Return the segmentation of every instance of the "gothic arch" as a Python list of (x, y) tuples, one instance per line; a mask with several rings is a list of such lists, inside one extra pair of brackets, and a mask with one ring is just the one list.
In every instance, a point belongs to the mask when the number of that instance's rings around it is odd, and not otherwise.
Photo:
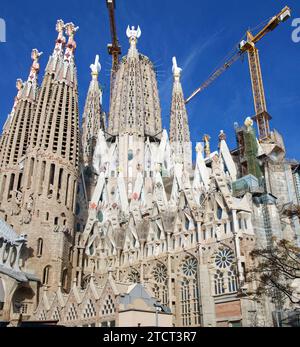
[(213, 254), (211, 258), (211, 264), (210, 268), (211, 274), (211, 287), (213, 291), (212, 295), (223, 295), (232, 293), (236, 292), (238, 288), (237, 275), (236, 264), (236, 260), (234, 252), (230, 247), (223, 245), (216, 250)]
[(168, 306), (169, 302), (168, 287), (168, 270), (166, 266), (163, 262), (157, 261), (158, 262), (154, 263), (150, 271), (150, 278), (151, 288), (155, 296), (163, 305)]
[(25, 315), (31, 312), (30, 308), (33, 304), (33, 299), (35, 295), (35, 294), (32, 289), (32, 288), (25, 286), (19, 286), (14, 293), (12, 297), (11, 308), (13, 314), (23, 314)]
[(52, 268), (50, 265), (48, 265), (44, 268), (43, 273), (43, 285), (49, 285), (50, 282), (51, 284)]
[(141, 278), (140, 277), (140, 273), (137, 269), (133, 268), (129, 268), (131, 269), (128, 269), (127, 278), (126, 276), (126, 281), (132, 283), (139, 283)]
[(66, 267), (63, 269), (61, 281), (63, 291), (66, 293), (68, 292), (69, 288), (69, 275), (68, 270)]
[(177, 273), (177, 292), (179, 296), (177, 299), (179, 303), (178, 308), (178, 313), (180, 316), (180, 326), (199, 326), (201, 322), (200, 315), (200, 299), (199, 276), (199, 267), (198, 260), (192, 255), (186, 255), (181, 261)]

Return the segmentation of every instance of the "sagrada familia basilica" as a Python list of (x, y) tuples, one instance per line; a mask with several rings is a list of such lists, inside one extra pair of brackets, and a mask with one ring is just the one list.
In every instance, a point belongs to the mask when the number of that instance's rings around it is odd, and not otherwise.
[(300, 202), (300, 174), (299, 163), (287, 160), (283, 138), (278, 131), (266, 129), (257, 136), (252, 119), (248, 117), (242, 126), (235, 124), (237, 149), (229, 149), (224, 131), (220, 131), (218, 148), (211, 149), (208, 134), (195, 145), (196, 159), (194, 163), (188, 118), (181, 81), (182, 71), (173, 57), (173, 88), (169, 132), (162, 127), (160, 102), (155, 67), (149, 58), (138, 51), (138, 42), (141, 38), (141, 29), (128, 28), (129, 50), (120, 62), (112, 86), (110, 113), (105, 113), (102, 104), (102, 91), (98, 78), (101, 68), (98, 55), (91, 67), (91, 81), (87, 95), (81, 128), (78, 105), (78, 88), (75, 55), (77, 26), (58, 20), (56, 27), (58, 34), (54, 50), (49, 59), (41, 85), (38, 81), (40, 51), (32, 50), (32, 64), (27, 81), (17, 80), (17, 94), (0, 139), (0, 320), (16, 324), (19, 319), (55, 323), (66, 326), (174, 326), (178, 327), (253, 326), (273, 326), (274, 303), (267, 297), (258, 302), (250, 298), (258, 283), (247, 281), (247, 269), (256, 264), (249, 254), (254, 248), (267, 246), (274, 236), (299, 242), (300, 228), (298, 217), (289, 217), (283, 212)]

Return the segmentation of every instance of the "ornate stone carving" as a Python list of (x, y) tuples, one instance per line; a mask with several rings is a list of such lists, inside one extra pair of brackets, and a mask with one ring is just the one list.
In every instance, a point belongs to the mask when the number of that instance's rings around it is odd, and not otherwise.
[(140, 242), (143, 244), (146, 242), (148, 236), (150, 225), (150, 218), (148, 217), (144, 217), (143, 220), (138, 223), (136, 227), (137, 229), (137, 233), (139, 237)]
[(163, 212), (161, 216), (163, 223), (165, 230), (166, 228), (167, 233), (169, 233), (173, 232), (175, 223), (176, 211), (176, 210), (172, 209), (164, 213)]
[(33, 209), (34, 200), (33, 198), (33, 194), (31, 194), (28, 199), (28, 200), (25, 205), (25, 209), (22, 217), (21, 224), (28, 224), (30, 223), (32, 219)]
[(17, 191), (15, 191), (13, 195), (12, 204), (12, 209), (11, 214), (12, 216), (16, 216), (20, 214), (21, 212), (21, 207), (23, 195), (21, 192)]

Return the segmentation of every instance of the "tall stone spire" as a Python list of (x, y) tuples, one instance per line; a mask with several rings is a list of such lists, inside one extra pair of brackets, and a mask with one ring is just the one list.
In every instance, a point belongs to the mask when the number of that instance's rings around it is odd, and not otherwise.
[(9, 165), (9, 166), (16, 165), (25, 154), (29, 144), (33, 119), (36, 106), (38, 91), (38, 84), (37, 80), (39, 71), (40, 70), (39, 59), (42, 54), (37, 49), (33, 49), (31, 55), (33, 61), (27, 81), (23, 83), (22, 79), (18, 79), (16, 83), (17, 93), (12, 110), (4, 127), (4, 133), (1, 141), (0, 158), (1, 167)]
[(98, 136), (99, 129), (105, 130), (105, 114), (102, 110), (102, 90), (99, 84), (98, 80), (98, 76), (101, 70), (101, 66), (99, 62), (99, 56), (97, 55), (95, 59), (95, 63), (90, 66), (91, 70), (92, 80), (91, 80), (86, 100), (84, 112), (83, 117), (83, 125), (82, 123), (83, 133), (82, 141), (83, 149), (83, 158), (85, 166), (92, 166), (93, 155), (97, 140)]
[(63, 60), (64, 52), (64, 48), (66, 43), (66, 39), (64, 35), (65, 26), (64, 21), (60, 19), (60, 20), (57, 21), (56, 26), (56, 31), (59, 33), (55, 42), (55, 46), (52, 55), (50, 56), (48, 64), (46, 68), (46, 71), (50, 73), (55, 72), (61, 67)]
[(64, 35), (65, 26), (64, 21), (60, 19), (61, 20), (57, 20), (56, 26), (56, 30), (58, 33), (57, 38), (55, 42), (55, 46), (52, 54), (49, 58), (48, 63), (45, 70), (45, 74), (43, 80), (41, 88), (41, 92), (39, 95), (37, 108), (36, 113), (34, 119), (32, 130), (32, 135), (30, 143), (31, 147), (36, 148), (40, 147), (43, 132), (44, 128), (44, 124), (41, 118), (42, 115), (45, 111), (45, 107), (50, 103), (53, 98), (51, 87), (53, 82), (57, 77), (59, 72), (63, 67), (64, 48), (66, 43), (66, 39)]
[(138, 55), (137, 44), (138, 40), (141, 36), (142, 33), (140, 28), (139, 25), (136, 31), (134, 26), (131, 27), (131, 30), (129, 26), (127, 28), (126, 34), (129, 39), (130, 47), (128, 55), (129, 56), (134, 57), (132, 56)]
[[(64, 55), (62, 61), (62, 52), (58, 49), (62, 43), (56, 42), (56, 47), (53, 54), (50, 58), (49, 63), (54, 59), (58, 58), (58, 63), (50, 70), (48, 64), (42, 86), (38, 103), (33, 132), (33, 139), (31, 143), (32, 147), (52, 151), (63, 158), (70, 161), (73, 165), (78, 166), (79, 156), (79, 130), (77, 74), (74, 58), (74, 52), (76, 48), (76, 44), (74, 36), (78, 29), (73, 23), (69, 23), (63, 26), (59, 20), (56, 28), (59, 32), (59, 38), (62, 35), (61, 31), (62, 25), (65, 29), (66, 33), (69, 37)], [(60, 38), (58, 42), (64, 42), (63, 38)], [(55, 73), (52, 72), (55, 66)]]
[(121, 60), (117, 74), (112, 95), (112, 103), (110, 112), (108, 132), (114, 136), (121, 134), (134, 134), (138, 136), (148, 136), (160, 139), (162, 130), (161, 114), (156, 77), (153, 65), (147, 57), (139, 53), (137, 49), (137, 41), (141, 36), (141, 29), (128, 28), (126, 33), (130, 43), (130, 47), (127, 55)]
[(11, 112), (8, 116), (6, 121), (3, 127), (2, 133), (0, 139), (0, 168), (3, 165), (5, 157), (4, 158), (4, 153), (6, 152), (9, 134), (10, 130), (11, 120), (12, 120), (16, 110), (17, 105), (19, 101), (21, 93), (22, 93), (23, 83), (22, 79), (17, 79), (16, 83), (17, 93), (16, 97), (14, 99), (14, 103)]
[[(69, 255), (74, 239), (74, 231), (77, 187), (79, 175), (79, 120), (77, 78), (74, 56), (76, 45), (74, 35), (78, 29), (71, 23), (64, 25), (64, 21), (58, 20), (56, 27), (58, 34), (54, 50), (49, 59), (42, 85), (39, 91), (37, 103), (34, 114), (30, 114), (32, 100), (38, 93), (33, 93), (36, 82), (36, 75), (39, 69), (38, 60), (40, 53), (34, 49), (32, 56), (34, 61), (28, 81), (23, 84), (19, 80), (18, 85), (19, 91), (12, 124), (16, 124), (16, 130), (12, 129), (13, 144), (10, 155), (6, 155), (7, 160), (19, 165), (21, 171), (12, 172), (6, 179), (7, 187), (4, 192), (7, 202), (2, 208), (9, 224), (13, 225), (16, 231), (28, 234), (28, 246), (34, 250), (33, 255), (28, 260), (28, 266), (37, 270), (36, 274), (45, 285), (55, 290), (59, 282), (63, 281), (66, 289), (71, 281), (71, 266)], [(25, 121), (30, 115), (34, 118), (32, 128)], [(42, 252), (36, 252), (37, 242), (42, 245)], [(64, 47), (66, 41), (63, 34), (65, 29), (68, 39), (65, 52)], [(18, 127), (23, 130), (22, 137), (18, 138)], [(24, 122), (17, 120), (24, 114)], [(18, 161), (22, 154), (22, 164)], [(56, 249), (55, 256), (51, 250)]]
[(170, 123), (170, 142), (175, 162), (179, 163), (184, 164), (185, 169), (190, 170), (192, 169), (192, 151), (190, 139), (190, 135), (187, 112), (185, 105), (183, 92), (180, 80), (182, 69), (178, 67), (176, 58), (173, 56), (173, 69), (172, 69), (174, 78), (172, 98), (171, 112)]

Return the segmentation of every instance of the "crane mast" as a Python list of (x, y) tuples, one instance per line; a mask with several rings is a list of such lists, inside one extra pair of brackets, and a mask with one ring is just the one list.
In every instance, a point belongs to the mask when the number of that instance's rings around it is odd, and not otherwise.
[(223, 73), (229, 68), (243, 55), (247, 52), (248, 56), (252, 87), (255, 111), (255, 116), (252, 118), (257, 122), (260, 141), (267, 141), (270, 137), (270, 130), (269, 121), (271, 118), (267, 111), (265, 95), (258, 49), (256, 47), (256, 43), (260, 41), (268, 32), (272, 31), (282, 22), (286, 21), (291, 16), (291, 12), (290, 8), (286, 6), (277, 15), (273, 17), (255, 37), (249, 30), (246, 34), (247, 41), (242, 41), (239, 45), (239, 51), (234, 55), (224, 64), (211, 75), (208, 80), (203, 83), (186, 101), (186, 103), (190, 102), (194, 97), (205, 89)]
[(116, 25), (115, 16), (116, 3), (115, 0), (106, 0), (107, 8), (108, 8), (110, 24), (110, 28), (112, 43), (107, 45), (108, 49), (108, 52), (112, 57), (111, 82), (110, 87), (110, 99), (111, 101), (112, 93), (116, 77), (116, 75), (119, 63), (119, 57), (121, 54), (121, 47), (118, 40), (117, 33)]

